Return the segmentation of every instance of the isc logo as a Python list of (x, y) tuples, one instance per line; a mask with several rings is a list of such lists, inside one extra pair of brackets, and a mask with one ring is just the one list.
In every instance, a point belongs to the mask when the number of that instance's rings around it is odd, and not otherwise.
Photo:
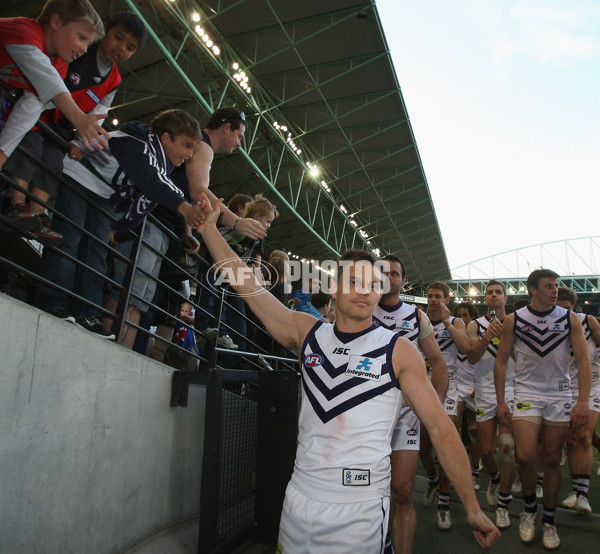
[(343, 472), (343, 478), (342, 476), (344, 486), (366, 486), (370, 485), (370, 471), (361, 469), (344, 469)]
[(334, 348), (332, 354), (343, 355), (348, 355), (348, 354), (351, 350), (348, 348), (337, 347), (339, 348)]
[(415, 439), (408, 439), (407, 441), (407, 445), (415, 445), (417, 444), (417, 440)]

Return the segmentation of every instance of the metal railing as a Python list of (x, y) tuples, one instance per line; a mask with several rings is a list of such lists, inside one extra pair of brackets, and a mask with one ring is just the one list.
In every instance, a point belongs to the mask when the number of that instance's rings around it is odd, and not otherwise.
[[(52, 202), (43, 202), (30, 191), (18, 186), (4, 170), (0, 175), (0, 186), (5, 189), (15, 188), (44, 207), (53, 220), (60, 219), (77, 230), (89, 243), (90, 247), (101, 249), (109, 260), (119, 260), (128, 265), (123, 283), (115, 282), (111, 272), (103, 274), (88, 266), (77, 257), (64, 252), (61, 247), (50, 244), (41, 245), (33, 232), (22, 230), (3, 214), (8, 203), (5, 195), (0, 211), (0, 286), (9, 294), (32, 304), (35, 292), (41, 286), (47, 287), (64, 295), (70, 300), (98, 311), (106, 321), (112, 320), (112, 331), (120, 341), (127, 325), (136, 328), (139, 337), (133, 349), (145, 354), (145, 342), (150, 339), (162, 343), (185, 357), (196, 359), (189, 365), (204, 369), (223, 367), (223, 362), (230, 366), (261, 370), (286, 369), (297, 370), (297, 360), (294, 354), (287, 350), (284, 356), (272, 339), (270, 347), (258, 343), (241, 334), (230, 321), (235, 318), (243, 318), (246, 329), (253, 330), (249, 336), (258, 335), (264, 338), (266, 331), (256, 322), (249, 318), (228, 301), (224, 288), (219, 293), (206, 284), (204, 279), (210, 267), (209, 261), (198, 254), (191, 255), (198, 270), (193, 272), (144, 242), (145, 247), (161, 258), (162, 266), (178, 272), (189, 284), (192, 296), (188, 297), (173, 283), (157, 279), (137, 266), (137, 259), (142, 245), (145, 226), (149, 220), (168, 237), (170, 243), (184, 248), (182, 239), (151, 213), (139, 228), (128, 232), (133, 241), (130, 257), (123, 256), (112, 243), (107, 244), (57, 210)], [(216, 346), (216, 337), (202, 337), (202, 329), (195, 329), (204, 348), (201, 354), (181, 347), (150, 330), (152, 314), (169, 320), (173, 327), (188, 324), (179, 317), (179, 313), (170, 313), (157, 301), (161, 294), (169, 294), (183, 302), (189, 302), (195, 311), (215, 320), (219, 332), (223, 327), (233, 340), (248, 345), (237, 351)], [(104, 282), (105, 290), (112, 289), (120, 292), (116, 311), (110, 311), (103, 305), (94, 304), (72, 290), (68, 290), (42, 276), (43, 255), (48, 251), (63, 257), (81, 270), (90, 272)], [(61, 187), (67, 187), (73, 193), (83, 198), (91, 209), (115, 222), (115, 217), (85, 195), (61, 175), (50, 172), (38, 160), (19, 145), (18, 150), (40, 169), (58, 180)], [(157, 283), (157, 294), (151, 302), (146, 302), (131, 290), (136, 271)], [(148, 313), (137, 324), (127, 318), (127, 310), (133, 299), (149, 304)], [(70, 145), (40, 121), (46, 140), (56, 141), (67, 152)], [(204, 308), (208, 294), (217, 298), (218, 313), (210, 313)], [(221, 315), (226, 308), (229, 320), (223, 321)]]

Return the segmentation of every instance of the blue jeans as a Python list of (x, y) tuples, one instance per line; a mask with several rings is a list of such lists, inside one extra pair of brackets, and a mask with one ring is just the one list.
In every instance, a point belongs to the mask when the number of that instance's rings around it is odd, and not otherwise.
[[(208, 328), (214, 328), (218, 327), (219, 308), (221, 300), (220, 295), (222, 291), (221, 287), (215, 284), (216, 277), (214, 273), (208, 271), (202, 274), (204, 285), (200, 293), (200, 298), (198, 302), (200, 309), (196, 309), (195, 316), (194, 326), (196, 330), (201, 332)], [(220, 327), (220, 336), (227, 334), (224, 327)], [(224, 311), (221, 314), (221, 321), (225, 322)], [(224, 299), (227, 300), (227, 294)]]
[[(154, 297), (163, 256), (166, 252), (169, 244), (169, 238), (160, 228), (147, 220), (143, 232), (143, 239), (137, 261), (137, 267), (149, 274), (148, 275), (136, 269), (131, 288), (131, 293), (139, 297), (130, 296), (129, 305), (136, 307), (142, 312), (147, 312)], [(114, 263), (114, 281), (123, 286), (125, 279), (127, 264), (119, 259), (115, 258)], [(133, 245), (133, 238), (117, 243), (116, 250), (125, 256), (130, 257)], [(114, 289), (111, 294), (111, 298), (118, 301), (120, 292)], [(142, 228), (138, 226), (137, 231)], [(155, 253), (151, 248), (157, 251)]]
[[(64, 185), (59, 188), (55, 209), (97, 238), (102, 244), (87, 237), (77, 229), (56, 215), (53, 219), (52, 228), (64, 236), (64, 242), (60, 249), (83, 263), (90, 268), (105, 276), (107, 271), (107, 250), (103, 245), (109, 242), (111, 219), (88, 203), (87, 198), (114, 216), (114, 210), (105, 199), (87, 189), (68, 176), (62, 175), (71, 185), (85, 196), (84, 198)], [(103, 306), (104, 289), (105, 279), (46, 249), (44, 253), (42, 276), (67, 290), (72, 291), (98, 306)], [(100, 315), (100, 310), (70, 299), (63, 293), (45, 286), (39, 286), (34, 302), (39, 308), (67, 311), (78, 317), (96, 315)]]

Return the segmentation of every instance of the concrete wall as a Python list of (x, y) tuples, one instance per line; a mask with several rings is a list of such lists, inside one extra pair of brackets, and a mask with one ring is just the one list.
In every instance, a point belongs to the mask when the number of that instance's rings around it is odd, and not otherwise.
[(0, 341), (0, 553), (116, 553), (140, 539), (170, 524), (198, 515), (205, 398), (205, 388), (191, 386), (188, 408), (169, 407), (172, 371), (166, 367), (4, 295), (0, 295), (0, 319), (2, 326)]

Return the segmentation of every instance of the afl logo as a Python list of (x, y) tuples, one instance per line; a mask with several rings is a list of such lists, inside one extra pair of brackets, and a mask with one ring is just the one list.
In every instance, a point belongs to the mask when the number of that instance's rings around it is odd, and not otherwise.
[(597, 397), (593, 399), (593, 402), (597, 404), (600, 403), (600, 398)]
[(417, 431), (414, 429), (410, 429), (406, 431), (406, 434), (409, 436), (415, 436), (417, 435)]
[(316, 354), (312, 353), (314, 354), (309, 354), (305, 356), (304, 363), (305, 366), (310, 367), (314, 367), (318, 366), (322, 364), (324, 360), (323, 356)]
[(571, 403), (565, 403), (564, 405), (564, 409), (566, 410), (570, 410), (572, 407)]
[(446, 399), (446, 403), (449, 405), (454, 405), (455, 403), (456, 402), (452, 399)]
[(70, 81), (74, 84), (77, 85), (79, 85), (81, 81), (81, 77), (80, 74), (76, 73), (70, 73), (69, 76)]

